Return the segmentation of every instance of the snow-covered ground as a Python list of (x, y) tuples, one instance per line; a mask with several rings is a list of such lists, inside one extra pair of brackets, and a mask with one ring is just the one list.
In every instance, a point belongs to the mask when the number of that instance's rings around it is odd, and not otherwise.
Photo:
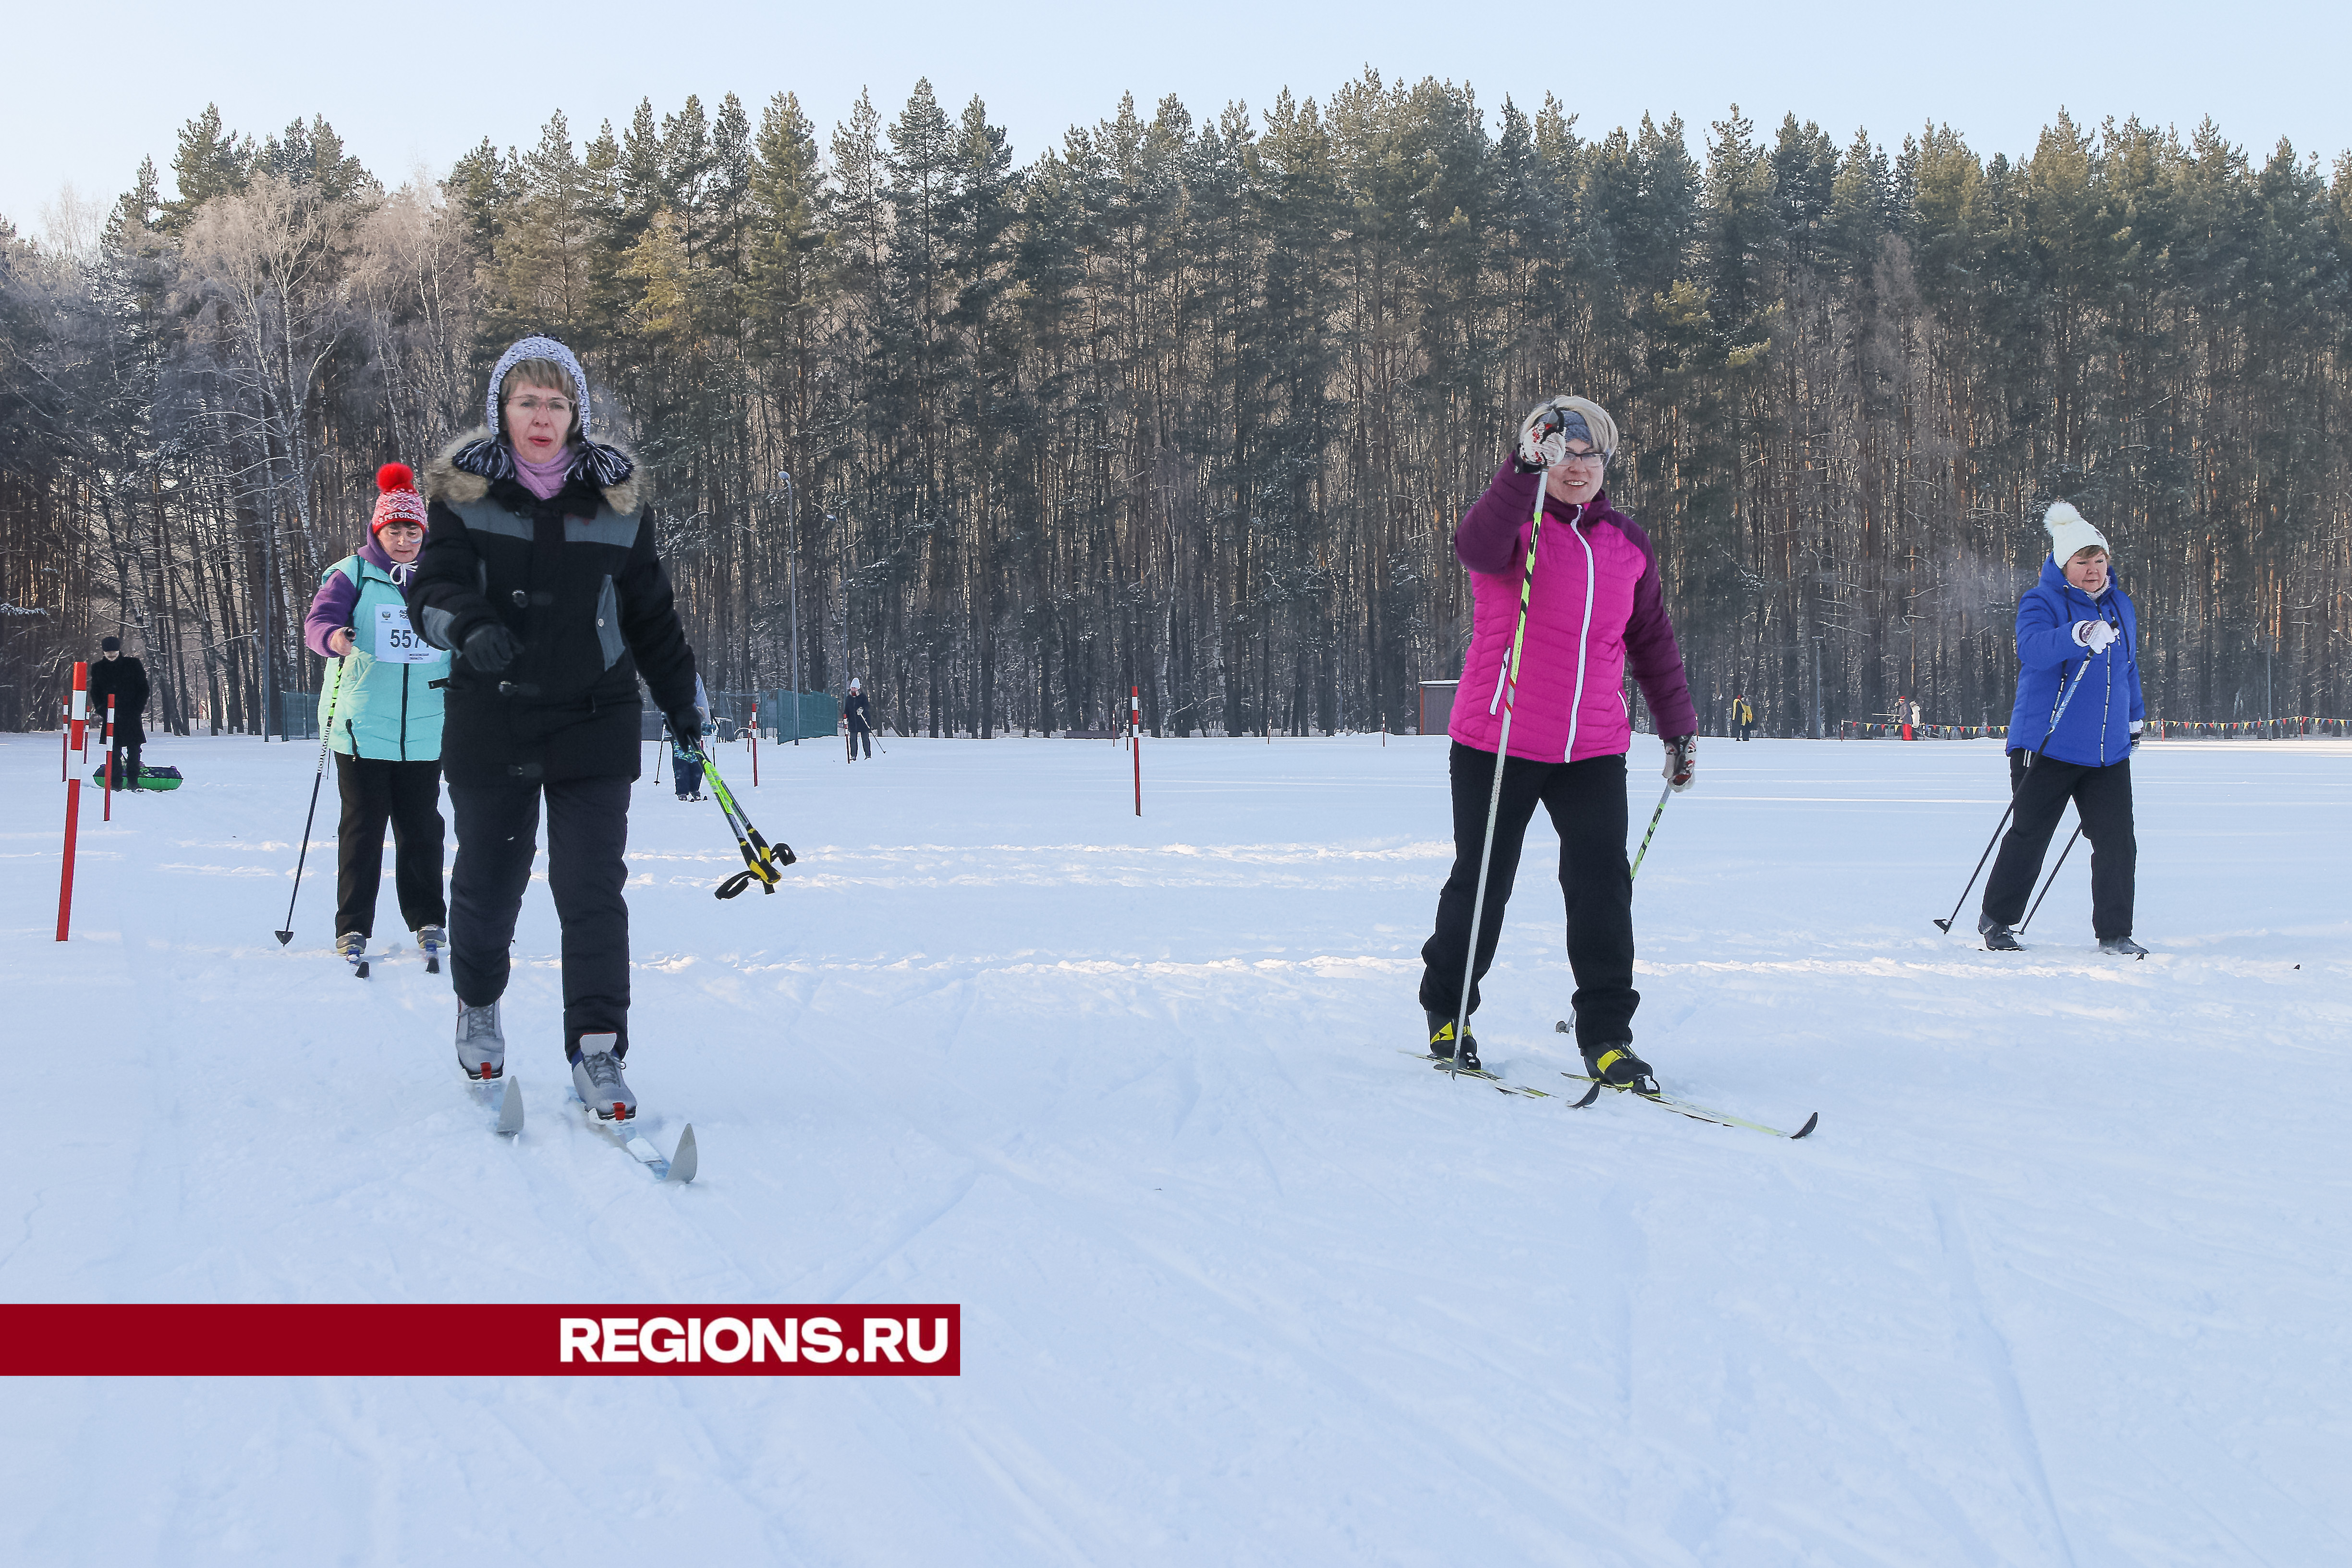
[[(2352, 1100), (2352, 744), (2155, 745), (2138, 761), (2142, 964), (2096, 955), (2080, 848), (2016, 957), (1936, 932), (2000, 810), (2005, 779), (1991, 743), (1703, 743), (1699, 788), (1672, 803), (1637, 890), (1643, 1046), (1671, 1089), (1783, 1126), (1822, 1113), (1801, 1144), (1699, 1124), (1619, 1097), (1582, 1112), (1444, 1079), (1415, 1061), (1417, 955), (1447, 858), (1441, 739), (1147, 742), (1146, 817), (1131, 816), (1127, 754), (1108, 742), (901, 740), (852, 769), (830, 744), (764, 748), (753, 818), (803, 855), (778, 896), (710, 897), (738, 862), (718, 811), (641, 784), (633, 825), (634, 1081), (662, 1146), (693, 1121), (702, 1179), (665, 1188), (562, 1113), (555, 924), (542, 883), (527, 901), (506, 1020), (532, 1118), (519, 1142), (495, 1139), (452, 1077), (449, 991), (410, 953), (355, 983), (329, 955), (332, 802), (324, 805), (291, 952), (276, 946), (316, 750), (226, 738), (156, 743), (187, 788), (86, 815), (73, 941), (52, 941), (60, 794), (55, 737), (0, 737), (0, 932), (11, 1155), (0, 1181), (0, 1300), (17, 1301), (961, 1301), (964, 1374), (956, 1380), (16, 1380), (0, 1426), (0, 1560), (30, 1563), (265, 1563), (2310, 1564), (2352, 1561), (2352, 1209), (2343, 1125)], [(1561, 1085), (1566, 972), (1540, 817), (1480, 1031), (1489, 1064), (1521, 1083)], [(1638, 742), (1635, 831), (1656, 796), (1654, 742)]]

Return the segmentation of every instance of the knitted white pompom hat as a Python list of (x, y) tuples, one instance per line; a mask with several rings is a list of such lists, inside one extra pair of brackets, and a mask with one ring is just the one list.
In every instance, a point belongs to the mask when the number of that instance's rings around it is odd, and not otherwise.
[(2053, 503), (2045, 513), (2043, 525), (2053, 539), (2052, 558), (2063, 567), (2082, 550), (2092, 547), (2112, 552), (2107, 539), (2070, 504), (2062, 500)]

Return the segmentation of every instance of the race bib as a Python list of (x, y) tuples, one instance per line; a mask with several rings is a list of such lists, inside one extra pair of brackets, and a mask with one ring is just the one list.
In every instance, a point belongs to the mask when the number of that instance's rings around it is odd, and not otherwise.
[(434, 662), (442, 656), (442, 651), (425, 641), (413, 629), (405, 606), (378, 605), (376, 609), (374, 655), (378, 661), (408, 664)]

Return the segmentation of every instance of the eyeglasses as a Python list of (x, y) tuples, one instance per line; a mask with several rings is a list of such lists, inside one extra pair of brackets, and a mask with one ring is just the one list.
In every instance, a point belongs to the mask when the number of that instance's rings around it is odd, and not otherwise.
[(1560, 461), (1563, 466), (1570, 465), (1590, 468), (1600, 468), (1605, 464), (1606, 455), (1599, 451), (1566, 452)]
[(511, 400), (510, 407), (527, 413), (544, 411), (559, 415), (570, 414), (572, 407), (569, 400), (559, 395), (542, 398), (521, 394)]

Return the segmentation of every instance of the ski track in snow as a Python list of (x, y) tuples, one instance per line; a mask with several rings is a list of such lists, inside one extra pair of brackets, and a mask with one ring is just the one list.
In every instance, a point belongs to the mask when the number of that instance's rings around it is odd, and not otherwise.
[[(527, 894), (505, 1016), (529, 1126), (502, 1141), (453, 1071), (448, 982), (398, 948), (360, 983), (330, 953), (334, 843), (314, 829), (292, 949), (277, 947), (315, 750), (164, 737), (187, 787), (84, 814), (73, 942), (53, 942), (60, 787), (39, 736), (0, 737), (0, 926), (18, 1155), (0, 1189), (0, 1300), (25, 1301), (961, 1301), (966, 1369), (958, 1380), (17, 1380), (9, 1386), (0, 1560), (46, 1563), (549, 1563), (641, 1554), (781, 1563), (2296, 1564), (2351, 1561), (2352, 1205), (2340, 1130), (2352, 1017), (2352, 743), (2158, 743), (2137, 758), (2143, 964), (2103, 959), (2088, 939), (2087, 856), (2079, 846), (2014, 957), (1937, 931), (2004, 799), (1996, 745), (1704, 741), (1698, 789), (1672, 801), (1636, 890), (1642, 1044), (1674, 1091), (1780, 1126), (1822, 1114), (1801, 1144), (1700, 1124), (1617, 1096), (1579, 1112), (1416, 1064), (1418, 951), (1448, 861), (1442, 740), (1145, 741), (1146, 811), (1133, 817), (1127, 752), (1104, 743), (906, 741), (852, 768), (819, 744), (721, 758), (759, 825), (803, 855), (775, 896), (709, 897), (738, 865), (718, 811), (641, 782), (632, 817), (633, 1078), (659, 1146), (696, 1124), (704, 1170), (691, 1188), (660, 1187), (580, 1120), (560, 1051), (556, 924), (543, 886)], [(1488, 1063), (1511, 1083), (1573, 1090), (1553, 836), (1538, 815), (1479, 1029)], [(1654, 741), (1637, 741), (1635, 830), (1654, 799)], [(373, 953), (402, 942), (388, 865)]]

